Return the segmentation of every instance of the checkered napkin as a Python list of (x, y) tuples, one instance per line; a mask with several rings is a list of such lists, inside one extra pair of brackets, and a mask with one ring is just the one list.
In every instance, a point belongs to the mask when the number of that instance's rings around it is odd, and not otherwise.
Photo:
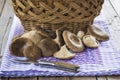
[[(14, 19), (13, 23), (9, 36), (6, 47), (3, 58), (2, 59), (1, 69), (1, 73), (0, 71), (1, 76), (12, 77), (17, 77), (34, 76), (87, 76), (104, 75), (115, 75), (120, 74), (120, 53), (118, 52), (113, 44), (112, 36), (111, 39), (109, 41), (101, 42), (100, 43), (99, 47), (95, 49), (91, 49), (89, 48), (85, 49), (85, 51), (81, 53), (78, 53), (74, 59), (68, 60), (59, 60), (53, 57), (45, 58), (41, 58), (41, 60), (56, 61), (62, 61), (79, 65), (80, 68), (78, 73), (74, 73), (60, 70), (48, 68), (40, 67), (42, 66), (37, 66), (33, 64), (24, 64), (14, 63), (10, 61), (10, 59), (15, 58), (21, 58), (11, 55), (9, 50), (9, 46), (11, 42), (11, 39), (15, 36), (19, 35), (23, 33), (23, 27), (22, 27), (19, 19), (15, 16)], [(103, 29), (108, 33), (109, 33), (108, 28), (104, 21), (105, 21), (104, 16), (101, 14), (100, 16), (96, 18), (94, 24), (99, 26)]]

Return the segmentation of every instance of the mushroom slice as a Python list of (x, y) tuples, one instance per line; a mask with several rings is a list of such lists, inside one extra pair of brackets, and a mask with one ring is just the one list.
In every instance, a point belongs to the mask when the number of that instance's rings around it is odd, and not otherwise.
[(92, 48), (95, 48), (99, 46), (99, 43), (96, 39), (96, 38), (91, 35), (85, 35), (83, 38), (83, 42), (85, 46)]
[(42, 50), (42, 54), (44, 57), (48, 57), (53, 56), (53, 54), (59, 50), (59, 46), (58, 45), (53, 39), (49, 38), (44, 38), (46, 39), (41, 40), (39, 44), (38, 43), (38, 47)]
[(78, 37), (81, 38), (86, 34), (82, 31), (79, 31), (77, 34)]
[(96, 37), (97, 40), (105, 41), (109, 40), (109, 35), (106, 33), (101, 29), (93, 25), (90, 25), (87, 29), (88, 33), (93, 36)]
[(64, 31), (63, 33), (63, 37), (66, 45), (71, 51), (76, 52), (82, 52), (84, 49), (85, 48), (80, 38), (79, 38), (74, 34), (68, 31)]
[(70, 52), (70, 51), (67, 50), (66, 45), (65, 45), (61, 47), (60, 51), (56, 52), (54, 55), (55, 58), (62, 59), (70, 59), (75, 57), (75, 54)]

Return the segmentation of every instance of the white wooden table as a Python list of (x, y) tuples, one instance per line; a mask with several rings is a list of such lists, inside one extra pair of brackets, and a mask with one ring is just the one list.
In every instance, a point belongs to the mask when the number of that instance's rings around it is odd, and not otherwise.
[[(117, 46), (119, 51), (120, 51), (120, 7), (119, 3), (120, 5), (120, 0), (105, 0), (105, 2), (103, 8), (104, 13), (106, 18), (106, 22), (109, 28), (109, 30), (111, 34), (114, 38), (114, 40), (116, 43), (115, 45)], [(11, 5), (10, 0), (0, 0), (0, 60), (1, 58), (1, 57), (3, 54), (7, 39), (8, 39), (9, 31), (11, 27), (11, 25), (13, 18), (13, 13), (14, 13)], [(0, 80), (120, 80), (120, 75), (116, 76), (103, 76), (97, 77), (99, 76), (87, 77), (38, 77), (22, 78), (0, 78)]]

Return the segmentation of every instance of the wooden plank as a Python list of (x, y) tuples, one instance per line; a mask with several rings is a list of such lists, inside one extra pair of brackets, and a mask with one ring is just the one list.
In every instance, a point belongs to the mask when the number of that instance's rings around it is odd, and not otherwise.
[(96, 77), (70, 77), (70, 80), (96, 80)]
[(103, 76), (101, 77), (97, 77), (97, 80), (107, 80), (107, 77)]
[(5, 7), (3, 9), (2, 16), (1, 14), (0, 21), (0, 34), (1, 32), (0, 37), (0, 55), (2, 55), (4, 51), (5, 46), (8, 38), (10, 27), (11, 29), (12, 18), (10, 17), (13, 17), (13, 10), (11, 6), (10, 0), (7, 0), (5, 3)]
[(2, 27), (0, 30), (0, 50), (1, 52), (2, 43), (4, 35), (4, 33), (6, 30), (6, 26), (0, 26), (1, 27)]
[(1, 16), (4, 6), (6, 0), (0, 0), (0, 16)]
[(4, 6), (2, 14), (0, 18), (0, 65), (1, 63), (1, 58), (3, 57), (1, 57), (4, 51), (8, 37), (9, 33), (9, 31), (11, 27), (12, 19), (14, 19), (10, 17), (13, 17), (13, 12), (10, 2), (10, 0), (6, 0), (8, 1), (5, 1), (5, 8)]
[(0, 80), (8, 80), (8, 78), (5, 78), (1, 77)]
[[(13, 8), (12, 8), (10, 0), (7, 0), (5, 3), (5, 5), (2, 12), (0, 19), (0, 26), (5, 26), (6, 26), (10, 17), (13, 17), (13, 12), (14, 14)], [(1, 28), (2, 27), (0, 27), (0, 28)]]
[(118, 49), (120, 52), (120, 45), (117, 44), (120, 44), (120, 36), (119, 38), (120, 32), (120, 20), (119, 16), (114, 10), (109, 1), (110, 0), (105, 0), (105, 3), (103, 7), (104, 14), (106, 18), (106, 23), (108, 27), (109, 31), (110, 32), (112, 37), (113, 37), (113, 41), (116, 42), (114, 44)]
[(11, 28), (12, 18), (10, 18), (7, 26), (8, 27), (4, 26), (6, 27), (2, 29), (0, 36), (0, 64), (1, 66), (1, 62), (3, 54), (5, 50), (6, 42), (7, 42), (10, 29)]
[(1, 43), (0, 48), (1, 48), (0, 55), (1, 57), (3, 54), (5, 49), (6, 43), (8, 39), (9, 32), (11, 27), (12, 22), (12, 18), (10, 18), (8, 22), (7, 26), (5, 26), (4, 31), (1, 31), (2, 34), (1, 34), (0, 38), (2, 38), (2, 40), (0, 40), (0, 45)]
[(23, 77), (20, 77), (16, 78), (9, 78), (9, 80), (37, 80), (37, 77), (27, 77), (21, 78)]
[[(120, 45), (117, 44), (120, 44), (120, 36), (119, 38), (120, 32), (120, 19), (118, 13), (116, 13), (116, 11), (120, 11), (120, 10), (115, 10), (118, 8), (113, 8), (116, 6), (111, 6), (111, 3), (115, 3), (113, 4), (117, 3), (115, 4), (119, 3), (115, 1), (119, 1), (120, 2), (119, 0), (105, 0), (105, 5), (104, 3), (103, 9), (105, 16), (107, 20), (106, 21), (107, 24), (112, 37), (114, 38), (114, 42), (117, 42), (115, 44), (119, 51), (120, 51)], [(120, 80), (120, 76), (108, 76), (106, 77), (107, 79), (105, 80)]]
[(69, 80), (69, 77), (39, 77), (39, 79), (37, 80)]
[(108, 75), (107, 80), (120, 80), (120, 76), (109, 76)]
[[(118, 47), (119, 52), (120, 50), (120, 45), (117, 44), (120, 44), (120, 38), (118, 37), (120, 34), (120, 20), (119, 16), (116, 12), (114, 6), (111, 5), (111, 3), (115, 3), (113, 4), (117, 3), (119, 3), (115, 1), (119, 1), (120, 4), (120, 0), (112, 0), (108, 1), (110, 0), (105, 0), (105, 2), (103, 6), (103, 11), (106, 18), (106, 22), (107, 24), (112, 37), (115, 39), (113, 40), (117, 43), (115, 43), (116, 47)], [(118, 76), (114, 76), (112, 77), (97, 77), (97, 80), (115, 80), (113, 79), (118, 80), (119, 80), (120, 77)]]
[(120, 0), (110, 0), (111, 3), (113, 7), (119, 16), (120, 18)]

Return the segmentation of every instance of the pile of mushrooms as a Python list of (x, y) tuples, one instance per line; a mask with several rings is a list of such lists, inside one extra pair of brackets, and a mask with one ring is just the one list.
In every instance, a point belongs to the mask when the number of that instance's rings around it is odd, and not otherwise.
[(59, 47), (57, 43), (52, 39), (44, 34), (44, 35), (40, 33), (36, 32), (38, 31), (33, 30), (28, 32), (27, 32), (17, 37), (13, 38), (12, 42), (10, 46), (11, 55), (12, 54), (16, 56), (22, 57), (26, 57), (28, 60), (33, 61), (37, 60), (42, 57), (48, 57), (52, 56), (55, 52), (59, 50)]
[(11, 44), (10, 47), (11, 54), (17, 56), (21, 57), (25, 57), (29, 60), (33, 61), (37, 60), (42, 57), (48, 57), (52, 56), (59, 59), (70, 59), (75, 57), (76, 53), (84, 51), (84, 50), (86, 47), (93, 48), (97, 48), (99, 45), (99, 41), (105, 41), (109, 40), (109, 36), (104, 31), (97, 27), (93, 25), (89, 25), (89, 26), (86, 33), (84, 31), (80, 31), (76, 34), (73, 33), (68, 30), (64, 30), (60, 31), (59, 29), (55, 31), (57, 32), (56, 33), (57, 37), (54, 39), (49, 36), (51, 34), (47, 34), (46, 32), (40, 30), (36, 30), (34, 29), (31, 31), (24, 33), (21, 35), (14, 38), (13, 39)]

